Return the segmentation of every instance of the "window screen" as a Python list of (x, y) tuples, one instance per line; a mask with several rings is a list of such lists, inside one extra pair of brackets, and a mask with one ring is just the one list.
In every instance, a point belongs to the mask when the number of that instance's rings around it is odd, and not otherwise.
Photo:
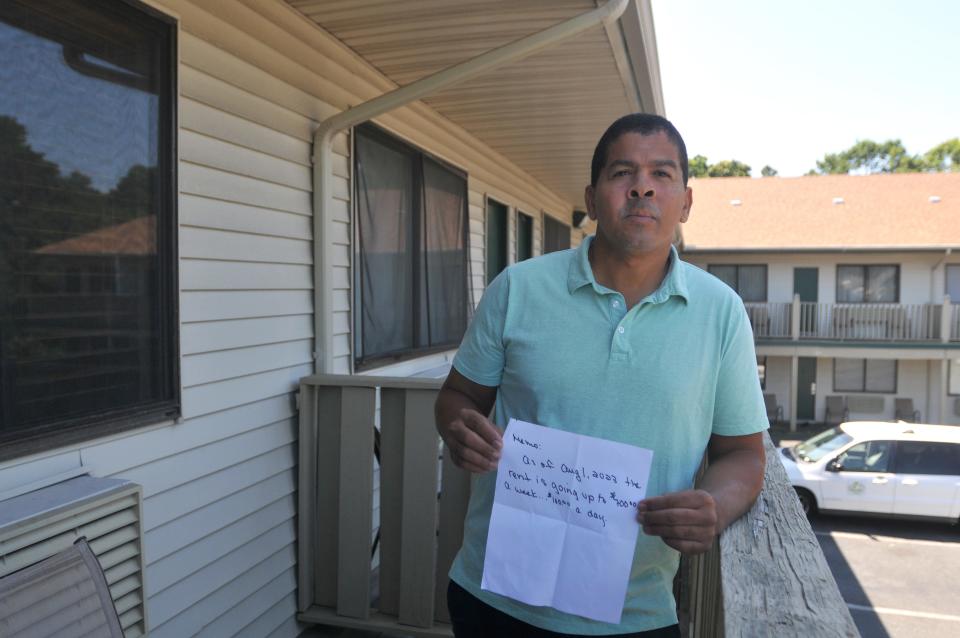
[(517, 217), (517, 232), (516, 261), (519, 262), (533, 257), (533, 219), (531, 216), (518, 212)]
[(0, 409), (0, 445), (9, 439), (79, 430), (82, 425), (175, 413), (177, 388), (175, 351), (174, 156), (174, 26), (151, 10), (114, 0), (0, 2)]
[(897, 303), (899, 296), (898, 283), (899, 267), (890, 265), (838, 265), (837, 270), (837, 301), (843, 303)]
[(852, 359), (836, 358), (834, 362), (834, 391), (892, 393), (896, 392), (897, 375), (896, 360), (868, 359)]
[(430, 349), (456, 345), (463, 336), (467, 322), (466, 207), (466, 181), (463, 176), (370, 125), (356, 129), (355, 159), (357, 250), (355, 273), (355, 355), (359, 366), (365, 366), (387, 357), (394, 358)]
[(767, 298), (767, 265), (723, 265), (708, 265), (708, 271), (732, 288), (738, 293), (744, 302), (765, 302)]
[(956, 304), (960, 304), (960, 264), (952, 264), (945, 267), (945, 293), (950, 296), (952, 303)]
[(486, 271), (487, 283), (491, 282), (507, 265), (507, 206), (488, 198), (486, 208)]
[(571, 248), (570, 247), (570, 227), (545, 214), (543, 217), (544, 230), (543, 245), (543, 254)]

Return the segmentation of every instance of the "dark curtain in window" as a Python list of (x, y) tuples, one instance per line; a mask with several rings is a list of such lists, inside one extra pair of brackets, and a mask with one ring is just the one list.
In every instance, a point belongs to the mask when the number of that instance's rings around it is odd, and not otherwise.
[(465, 233), (466, 184), (464, 180), (428, 158), (423, 158), (424, 268), (425, 290), (421, 297), (421, 315), (427, 319), (421, 322), (421, 337), (419, 345), (432, 346), (455, 343), (462, 338), (467, 320)]
[(379, 358), (400, 356), (416, 351), (445, 346), (457, 346), (468, 324), (466, 237), (467, 202), (466, 180), (460, 175), (373, 127), (366, 126), (356, 130), (356, 157), (357, 239), (355, 293), (355, 356), (361, 367)]
[(357, 135), (357, 141), (358, 224), (360, 249), (360, 334), (363, 353), (389, 353), (414, 347), (413, 286), (413, 238), (412, 229), (414, 201), (412, 157), (368, 137)]
[(172, 268), (167, 228), (172, 228), (172, 26), (151, 18), (122, 1), (0, 3), (0, 408), (0, 434), (169, 401), (175, 398), (172, 352), (172, 278), (162, 267)]

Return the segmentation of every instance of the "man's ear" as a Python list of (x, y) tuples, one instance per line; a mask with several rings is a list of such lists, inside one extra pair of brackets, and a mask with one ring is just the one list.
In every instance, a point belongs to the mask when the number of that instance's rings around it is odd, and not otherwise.
[(692, 192), (692, 188), (688, 186), (685, 192), (685, 202), (682, 213), (681, 212), (680, 222), (685, 223), (689, 218), (690, 213), (692, 206), (693, 201)]
[(586, 185), (584, 193), (584, 202), (587, 210), (588, 216), (591, 220), (596, 221), (597, 217), (594, 208), (594, 187), (591, 185)]

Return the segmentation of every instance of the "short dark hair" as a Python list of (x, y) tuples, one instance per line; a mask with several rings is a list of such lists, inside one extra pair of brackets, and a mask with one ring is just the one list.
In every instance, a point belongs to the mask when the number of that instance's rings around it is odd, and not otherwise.
[(608, 159), (609, 147), (625, 133), (638, 133), (642, 135), (652, 135), (659, 132), (663, 132), (677, 149), (682, 173), (683, 183), (686, 187), (689, 174), (689, 169), (686, 146), (678, 130), (670, 121), (659, 115), (643, 113), (634, 113), (622, 117), (613, 122), (604, 133), (598, 142), (593, 155), (591, 166), (591, 185), (596, 186), (598, 178)]

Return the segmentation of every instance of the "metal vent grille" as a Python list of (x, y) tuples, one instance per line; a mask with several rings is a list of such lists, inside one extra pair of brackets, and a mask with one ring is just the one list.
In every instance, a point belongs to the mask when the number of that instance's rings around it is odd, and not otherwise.
[(147, 627), (144, 601), (140, 486), (124, 480), (80, 476), (0, 503), (0, 576), (5, 576), (50, 557), (72, 545), (78, 539), (84, 536), (101, 565), (126, 638), (145, 636)]

